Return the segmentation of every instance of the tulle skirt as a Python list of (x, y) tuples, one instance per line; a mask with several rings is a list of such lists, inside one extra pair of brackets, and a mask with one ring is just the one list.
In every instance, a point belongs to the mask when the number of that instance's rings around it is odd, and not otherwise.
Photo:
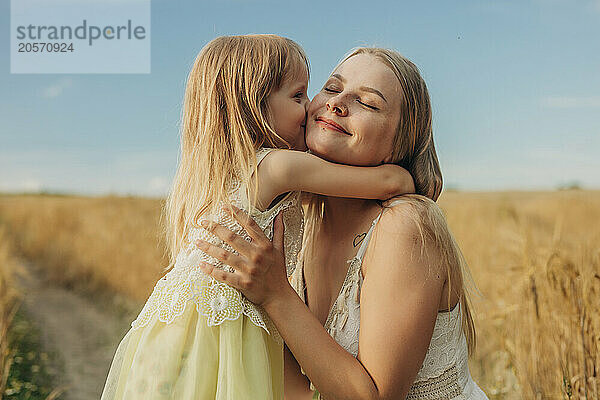
[(163, 399), (191, 400), (208, 399), (229, 400), (250, 399), (283, 400), (283, 346), (275, 340), (263, 329), (255, 325), (244, 314), (234, 321), (226, 321), (217, 326), (208, 326), (206, 318), (198, 313), (194, 305), (190, 301), (182, 315), (169, 324), (159, 321), (157, 315), (146, 325), (137, 329), (130, 329), (119, 344), (110, 368), (101, 400), (142, 399), (146, 400)]

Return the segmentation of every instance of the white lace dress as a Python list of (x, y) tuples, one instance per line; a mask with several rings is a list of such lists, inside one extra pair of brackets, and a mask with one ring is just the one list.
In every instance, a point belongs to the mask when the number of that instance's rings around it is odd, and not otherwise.
[[(175, 399), (179, 400), (206, 399), (283, 399), (283, 343), (274, 325), (262, 308), (250, 302), (239, 291), (204, 274), (198, 267), (200, 260), (232, 272), (232, 268), (201, 251), (195, 244), (197, 239), (205, 240), (236, 253), (230, 246), (199, 226), (187, 231), (184, 247), (178, 255), (174, 268), (158, 281), (140, 313), (117, 348), (102, 395), (102, 400), (125, 399)], [(293, 271), (300, 248), (303, 228), (303, 216), (300, 200), (300, 192), (290, 192), (265, 211), (254, 209), (249, 212), (268, 238), (272, 239), (274, 219), (281, 210), (285, 229), (284, 243), (288, 275)], [(223, 211), (216, 215), (207, 215), (202, 218), (216, 221), (248, 240), (249, 236), (236, 221)], [(229, 200), (237, 207), (245, 210), (246, 190), (245, 184), (237, 183)], [(256, 152), (257, 164), (273, 149), (261, 148)]]
[[(422, 366), (406, 398), (410, 400), (482, 400), (487, 399), (485, 394), (472, 379), (468, 366), (468, 353), (466, 339), (461, 327), (460, 305), (456, 305), (450, 312), (439, 312), (436, 321), (432, 338)], [(355, 257), (347, 261), (349, 266), (340, 291), (328, 315), (324, 327), (336, 341), (340, 345), (355, 357), (358, 355), (360, 319), (360, 292), (363, 281), (361, 267), (363, 257), (374, 229), (381, 216), (381, 212), (373, 222)], [(290, 278), (290, 282), (303, 301), (306, 302), (305, 284), (302, 264), (300, 263)], [(390, 207), (397, 203), (393, 202)]]

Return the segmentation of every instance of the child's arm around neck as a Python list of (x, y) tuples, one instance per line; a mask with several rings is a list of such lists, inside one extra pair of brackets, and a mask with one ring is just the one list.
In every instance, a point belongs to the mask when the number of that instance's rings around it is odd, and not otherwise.
[(413, 178), (407, 170), (394, 164), (385, 164), (373, 167), (363, 167), (340, 164), (330, 162), (308, 153), (291, 150), (278, 149), (270, 152), (258, 166), (259, 204), (268, 204), (279, 195), (291, 191), (304, 191), (328, 196), (341, 197), (385, 200), (403, 194), (415, 192)]

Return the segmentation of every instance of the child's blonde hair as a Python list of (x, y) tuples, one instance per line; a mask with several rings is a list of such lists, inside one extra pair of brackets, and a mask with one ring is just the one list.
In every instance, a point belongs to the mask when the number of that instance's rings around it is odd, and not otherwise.
[[(350, 58), (359, 54), (366, 54), (374, 56), (389, 67), (399, 80), (402, 90), (402, 99), (400, 109), (400, 122), (394, 138), (392, 150), (392, 162), (401, 166), (408, 170), (414, 179), (416, 194), (402, 196), (403, 202), (409, 203), (414, 212), (409, 214), (420, 229), (422, 242), (430, 241), (441, 254), (449, 285), (448, 298), (449, 307), (451, 291), (458, 292), (462, 316), (462, 327), (471, 353), (475, 349), (476, 335), (471, 309), (468, 266), (458, 245), (447, 225), (444, 215), (435, 202), (442, 190), (442, 175), (434, 145), (432, 126), (432, 108), (427, 87), (416, 65), (396, 51), (382, 48), (362, 47), (355, 49), (341, 60), (337, 67)], [(305, 235), (299, 262), (309, 253), (312, 239), (325, 212), (325, 197), (317, 195), (307, 195), (308, 205), (306, 216)]]
[(245, 35), (218, 37), (210, 42), (200, 51), (188, 76), (182, 115), (181, 144), (181, 154), (172, 189), (167, 199), (165, 207), (167, 247), (171, 264), (167, 269), (173, 266), (188, 228), (207, 212), (216, 213), (221, 205), (229, 203), (228, 198), (235, 182), (250, 182), (254, 174), (252, 194), (247, 193), (247, 198), (256, 201), (256, 162), (255, 151), (260, 147), (290, 147), (289, 143), (275, 132), (267, 97), (285, 81), (300, 76), (307, 76), (309, 67), (307, 58), (302, 48), (292, 40), (275, 35)]

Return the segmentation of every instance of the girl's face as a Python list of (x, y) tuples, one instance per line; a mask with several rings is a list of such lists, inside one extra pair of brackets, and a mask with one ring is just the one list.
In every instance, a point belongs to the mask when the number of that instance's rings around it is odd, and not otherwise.
[(401, 96), (402, 91), (398, 79), (391, 69), (376, 57), (368, 54), (358, 54), (343, 62), (332, 74), (320, 92), (313, 98), (308, 110), (306, 130), (306, 143), (313, 153), (327, 160), (350, 165), (371, 166), (391, 161), (393, 141), (398, 129), (400, 118)]
[(306, 151), (305, 131), (306, 121), (306, 117), (309, 101), (307, 96), (308, 78), (308, 74), (306, 73), (300, 76), (284, 80), (280, 87), (272, 92), (268, 97), (267, 102), (270, 109), (273, 120), (273, 126), (277, 134), (283, 138), (291, 145), (294, 150)]

